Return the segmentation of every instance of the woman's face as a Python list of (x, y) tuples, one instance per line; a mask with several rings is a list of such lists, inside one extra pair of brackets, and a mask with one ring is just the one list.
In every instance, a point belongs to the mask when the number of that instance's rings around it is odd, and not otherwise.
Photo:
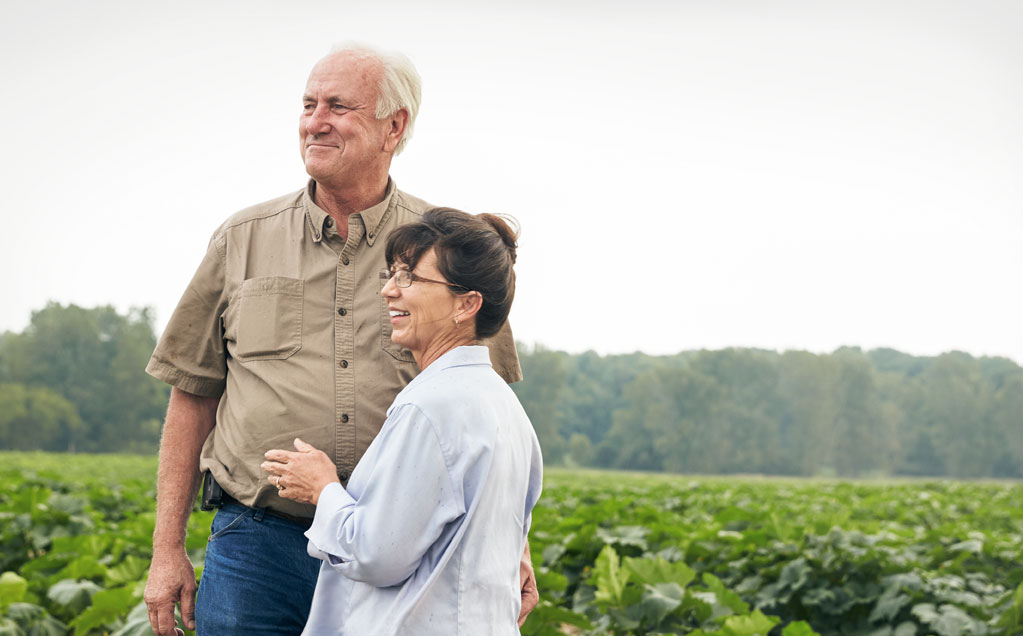
[[(416, 280), (407, 288), (398, 287), (393, 277), (386, 283), (381, 292), (388, 305), (392, 330), (391, 341), (411, 350), (421, 369), (449, 350), (462, 343), (460, 336), (471, 326), (467, 325), (456, 326), (455, 317), (459, 314), (458, 298), (447, 285)], [(446, 281), (438, 269), (435, 251), (431, 248), (420, 259), (412, 273), (420, 277), (437, 281)], [(407, 269), (407, 265), (399, 261), (394, 263), (392, 270)]]

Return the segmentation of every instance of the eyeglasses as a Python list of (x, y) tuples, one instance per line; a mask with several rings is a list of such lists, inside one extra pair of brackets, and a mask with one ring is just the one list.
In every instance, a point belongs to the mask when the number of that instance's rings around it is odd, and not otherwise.
[(448, 282), (429, 279), (419, 276), (406, 269), (399, 269), (392, 271), (383, 268), (379, 275), (382, 283), (385, 283), (393, 277), (396, 286), (400, 288), (409, 288), (413, 282), (425, 282), (445, 285), (463, 291), (469, 291), (466, 287)]

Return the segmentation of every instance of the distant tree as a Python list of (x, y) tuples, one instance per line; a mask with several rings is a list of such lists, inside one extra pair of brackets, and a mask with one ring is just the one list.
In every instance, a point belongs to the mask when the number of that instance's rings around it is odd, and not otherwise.
[(7, 336), (0, 343), (0, 374), (8, 381), (32, 387), (46, 387), (74, 405), (83, 425), (77, 449), (85, 451), (153, 451), (157, 446), (162, 416), (170, 392), (167, 386), (143, 373), (146, 363), (155, 345), (151, 312), (147, 309), (134, 309), (122, 316), (111, 306), (88, 308), (50, 303), (43, 309), (33, 313), (30, 324), (23, 333)]
[(530, 349), (520, 343), (518, 347), (520, 352), (520, 361), (524, 379), (520, 382), (511, 385), (527, 413), (537, 435), (545, 460), (553, 462), (559, 461), (563, 455), (565, 442), (559, 432), (562, 408), (562, 391), (565, 380), (564, 362), (568, 354), (552, 351), (540, 346)]
[(991, 458), (991, 473), (992, 477), (1023, 479), (1023, 370), (1018, 369), (1005, 379), (994, 395), (990, 412), (991, 431), (999, 442)]
[(612, 426), (597, 456), (612, 460), (615, 467), (642, 470), (665, 470), (673, 472), (717, 472), (715, 461), (723, 456), (719, 449), (709, 448), (711, 444), (721, 442), (713, 427), (723, 391), (713, 379), (690, 369), (663, 368), (647, 371), (625, 387), (626, 407), (615, 412)]
[(592, 465), (594, 457), (594, 450), (593, 445), (589, 438), (585, 435), (580, 433), (575, 433), (570, 438), (568, 442), (568, 450), (567, 454), (575, 465), (580, 466), (588, 466)]
[(51, 390), (41, 387), (27, 387), (20, 384), (0, 383), (0, 449), (12, 450), (74, 451), (82, 431), (82, 422), (72, 404)]
[(779, 357), (779, 395), (784, 408), (781, 418), (781, 433), (790, 474), (809, 476), (820, 474), (824, 468), (833, 466), (831, 430), (836, 417), (836, 387), (838, 379), (838, 366), (830, 356), (820, 356), (801, 351), (787, 351)]
[(835, 417), (832, 427), (832, 454), (834, 467), (841, 476), (856, 476), (871, 472), (886, 472), (890, 470), (887, 458), (895, 441), (888, 437), (889, 433), (881, 424), (880, 402), (876, 382), (876, 372), (868, 359), (858, 349), (844, 348), (837, 351), (833, 356), (838, 365), (838, 371), (835, 400)]
[(956, 477), (976, 477), (989, 475), (993, 458), (998, 450), (998, 442), (992, 435), (991, 421), (987, 416), (987, 407), (991, 400), (989, 387), (985, 386), (976, 360), (966, 354), (953, 352), (938, 357), (921, 376), (926, 400), (921, 414), (926, 426), (931, 432), (932, 442), (942, 460), (948, 475)]

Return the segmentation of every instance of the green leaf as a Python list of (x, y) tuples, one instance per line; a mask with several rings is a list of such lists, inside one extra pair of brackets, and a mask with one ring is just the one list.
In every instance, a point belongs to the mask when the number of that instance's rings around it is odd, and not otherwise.
[(695, 578), (695, 571), (683, 562), (670, 562), (660, 558), (643, 558), (625, 557), (624, 562), (624, 568), (629, 571), (635, 581), (646, 584), (653, 584), (665, 582), (673, 582), (684, 588)]
[[(552, 604), (548, 601), (542, 600), (530, 614), (520, 631), (523, 636), (546, 636), (550, 634), (561, 634), (561, 625), (570, 625), (588, 630), (593, 628), (591, 623), (582, 615)], [(115, 634), (114, 636), (123, 636)]]
[(1005, 633), (1009, 635), (1023, 633), (1023, 582), (1016, 589), (1013, 595), (1013, 603), (1002, 614), (998, 619), (997, 626), (1005, 629)]
[(0, 610), (12, 603), (20, 602), (24, 600), (28, 589), (28, 581), (16, 573), (8, 571), (0, 575)]
[(787, 625), (782, 632), (782, 636), (820, 636), (810, 626), (806, 621), (796, 621)]
[(547, 594), (564, 592), (568, 583), (567, 577), (559, 572), (551, 571), (544, 569), (535, 570), (536, 584), (542, 595)]
[(744, 616), (735, 616), (729, 617), (725, 620), (721, 631), (730, 636), (767, 636), (771, 629), (780, 622), (779, 618), (772, 616), (766, 616), (757, 609), (752, 614)]
[(891, 595), (886, 591), (877, 601), (868, 619), (871, 622), (891, 622), (898, 614), (902, 608), (909, 604), (911, 600), (909, 596), (904, 594), (897, 594)]
[(7, 610), (7, 615), (27, 636), (65, 636), (67, 628), (63, 623), (49, 615), (43, 608), (33, 604), (25, 603), (12, 603)]
[(66, 566), (57, 573), (56, 577), (60, 579), (90, 579), (100, 577), (105, 577), (107, 570), (93, 555), (82, 555), (68, 563)]
[(748, 604), (744, 602), (738, 594), (726, 588), (722, 582), (717, 577), (707, 571), (703, 575), (702, 580), (705, 586), (712, 592), (713, 592), (719, 603), (730, 609), (737, 614), (746, 614), (749, 610)]
[(646, 551), (648, 547), (645, 537), (649, 532), (648, 528), (641, 526), (618, 526), (612, 529), (600, 528), (596, 529), (596, 536), (604, 542), (609, 545), (613, 544), (623, 546), (634, 546)]
[(981, 554), (983, 551), (983, 542), (977, 539), (969, 539), (949, 546), (948, 550), (952, 552), (966, 552), (974, 554)]
[(894, 631), (893, 636), (916, 636), (917, 630), (916, 624), (911, 621), (906, 621), (899, 624)]
[(804, 558), (797, 558), (786, 565), (782, 570), (778, 582), (782, 588), (787, 588), (791, 590), (797, 590), (805, 586), (809, 579), (811, 569)]
[(629, 577), (629, 572), (621, 569), (618, 555), (612, 546), (606, 544), (598, 556), (594, 565), (594, 580), (596, 587), (596, 601), (608, 604), (620, 605), (625, 585)]
[[(132, 610), (125, 619), (125, 624), (110, 636), (152, 636), (153, 632), (149, 621), (147, 608), (144, 602), (140, 602)], [(179, 620), (177, 626), (182, 627)]]
[(92, 581), (84, 580), (64, 579), (50, 587), (47, 593), (47, 597), (59, 605), (67, 607), (74, 615), (81, 613), (91, 602), (92, 596), (102, 589)]
[(697, 623), (703, 623), (712, 618), (714, 611), (713, 605), (691, 593), (685, 595), (682, 602), (681, 610), (684, 615), (691, 615)]
[(105, 581), (108, 586), (116, 586), (141, 580), (150, 564), (149, 560), (131, 555), (127, 555), (122, 562), (115, 566), (107, 569)]
[(24, 631), (11, 619), (4, 617), (0, 617), (0, 636), (26, 636)]
[(982, 622), (975, 620), (957, 607), (950, 605), (942, 605), (936, 609), (933, 604), (921, 603), (913, 607), (912, 613), (929, 625), (933, 632), (940, 636), (959, 636), (963, 634), (985, 634), (986, 630)]
[(649, 625), (657, 625), (666, 616), (680, 606), (685, 593), (684, 588), (675, 582), (666, 582), (646, 586), (640, 603), (645, 617)]
[(127, 587), (98, 591), (93, 597), (92, 605), (71, 622), (70, 626), (74, 627), (76, 636), (83, 635), (96, 628), (110, 624), (128, 613), (138, 600), (131, 588)]

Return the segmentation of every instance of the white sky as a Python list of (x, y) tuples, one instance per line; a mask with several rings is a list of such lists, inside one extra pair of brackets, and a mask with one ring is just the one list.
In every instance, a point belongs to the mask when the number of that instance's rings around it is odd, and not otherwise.
[(686, 349), (737, 346), (828, 351), (842, 345), (889, 346), (918, 355), (954, 350), (1023, 359), (1023, 7), (1019, 0), (901, 1), (510, 2), (502, 8), (466, 2), (180, 2), (41, 1), (2, 4), (0, 34), (0, 200), (2, 204), (0, 329), (20, 331), (46, 302), (154, 306), (161, 330), (217, 227), (232, 211), (300, 188), (306, 180), (296, 145), (300, 98), (308, 70), (333, 43), (352, 39), (406, 51), (424, 77), (424, 102), (413, 141), (391, 168), (399, 187), (436, 204), (512, 214), (522, 223), (518, 295), (511, 319), (518, 339), (570, 351), (671, 353)]

